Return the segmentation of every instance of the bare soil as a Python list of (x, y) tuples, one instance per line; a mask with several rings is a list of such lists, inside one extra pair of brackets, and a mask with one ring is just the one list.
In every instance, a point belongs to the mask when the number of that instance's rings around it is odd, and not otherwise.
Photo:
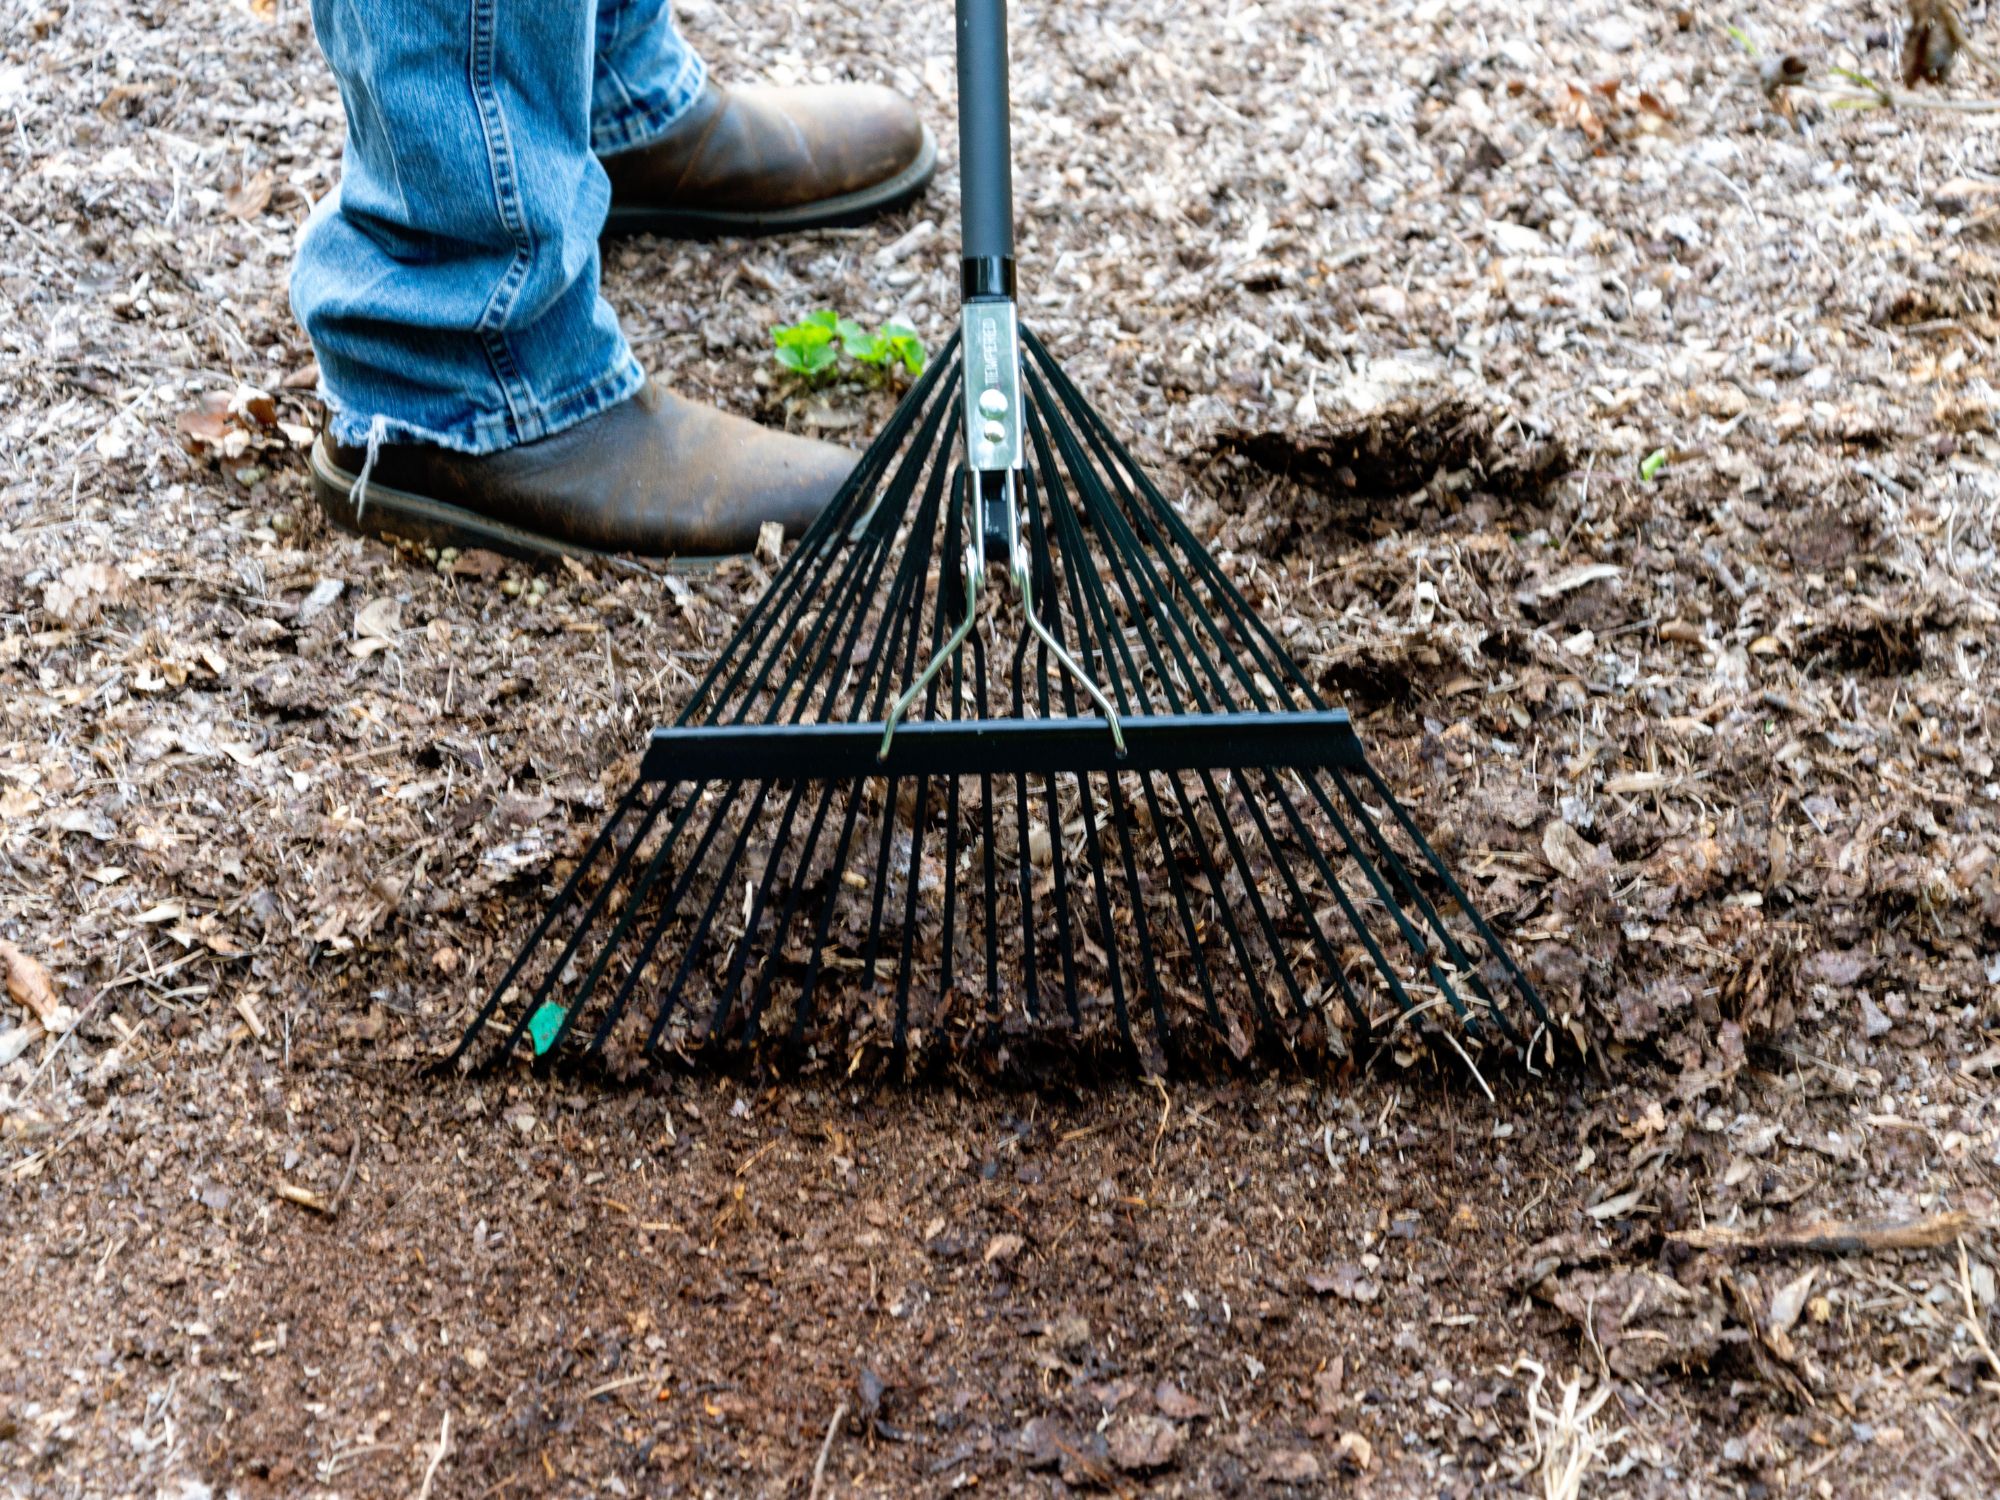
[[(429, 560), (329, 533), (306, 491), (311, 358), (283, 295), (295, 226), (337, 179), (340, 110), (300, 7), (114, 0), (9, 13), (0, 33), (0, 1348), (0, 1492), (23, 1495), (562, 1494), (1556, 1494), (1570, 1453), (1586, 1495), (1989, 1495), (2000, 1482), (1994, 1318), (2000, 986), (1995, 667), (2000, 541), (1993, 379), (2000, 187), (1987, 117), (1920, 108), (1837, 112), (1809, 91), (1765, 92), (1725, 19), (1769, 56), (1892, 76), (1901, 23), (1885, 4), (1630, 10), (1506, 1), (1015, 8), (1025, 314), (1323, 685), (1354, 709), (1372, 754), (1523, 954), (1570, 1032), (1563, 1067), (1485, 1066), (1491, 1102), (1451, 1060), (1396, 1053), (1316, 1071), (1162, 1083), (1083, 1067), (1008, 1089), (973, 1069), (937, 1081), (660, 1074), (638, 1084), (426, 1077), (533, 913), (769, 571), (759, 559), (690, 577)], [(700, 398), (859, 442), (888, 412), (892, 387), (790, 387), (771, 365), (768, 327), (825, 304), (945, 337), (956, 292), (951, 171), (922, 206), (872, 229), (748, 245), (612, 247), (606, 285), (651, 370)], [(686, 25), (728, 77), (880, 79), (916, 96), (950, 140), (950, 42), (942, 5), (688, 4)], [(1987, 86), (1969, 60), (1932, 99)]]

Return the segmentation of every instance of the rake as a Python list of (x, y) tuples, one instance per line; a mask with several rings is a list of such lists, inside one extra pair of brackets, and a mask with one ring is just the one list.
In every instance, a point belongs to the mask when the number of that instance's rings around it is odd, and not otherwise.
[(638, 773), (487, 997), (450, 1061), (591, 1059), (621, 1070), (655, 1060), (851, 1050), (850, 1069), (874, 1046), (893, 1059), (939, 1048), (1099, 1044), (1150, 1073), (1266, 1052), (1341, 1057), (1391, 1032), (1524, 1052), (1549, 1019), (1532, 985), (1364, 753), (1346, 712), (1328, 706), (1215, 560), (1016, 314), (1004, 0), (957, 0), (963, 238), (961, 325), (719, 653), (674, 726), (654, 730)]

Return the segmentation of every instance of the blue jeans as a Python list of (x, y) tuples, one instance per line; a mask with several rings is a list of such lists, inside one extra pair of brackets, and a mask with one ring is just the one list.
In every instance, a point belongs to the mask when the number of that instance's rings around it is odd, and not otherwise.
[(595, 156), (645, 144), (668, 131), (705, 86), (705, 66), (677, 32), (663, 0), (312, 0), (316, 34), (339, 82), (348, 128), (341, 185), (315, 208), (301, 241), (292, 281), (293, 307), (315, 346), (336, 442), (418, 441), (470, 453), (490, 452), (551, 435), (632, 396), (644, 379), (599, 288), (598, 238), (609, 203), (609, 183)]

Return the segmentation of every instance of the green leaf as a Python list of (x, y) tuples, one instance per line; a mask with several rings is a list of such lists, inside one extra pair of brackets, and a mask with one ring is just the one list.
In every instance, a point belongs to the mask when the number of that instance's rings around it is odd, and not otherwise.
[(886, 345), (886, 357), (900, 360), (910, 375), (920, 374), (927, 363), (927, 352), (921, 339), (912, 327), (898, 322), (885, 323), (878, 336)]
[(1754, 59), (1758, 56), (1758, 49), (1754, 42), (1740, 29), (1733, 25), (1726, 25), (1725, 31), (1744, 51), (1748, 56)]
[(1639, 473), (1642, 481), (1649, 484), (1669, 465), (1669, 450), (1661, 448), (1648, 455), (1640, 464)]
[[(783, 368), (804, 376), (816, 376), (831, 368), (838, 360), (832, 324), (816, 314), (796, 325), (774, 327), (772, 331), (778, 362)], [(830, 312), (825, 318), (832, 319)]]
[(795, 373), (807, 376), (817, 376), (832, 368), (837, 363), (838, 351), (828, 338), (817, 341), (801, 341), (779, 347), (776, 357), (781, 366)]
[(864, 364), (877, 365), (888, 359), (890, 351), (881, 334), (868, 334), (858, 325), (849, 325), (851, 332), (843, 332), (844, 349), (849, 356)]
[(833, 309), (824, 309), (808, 315), (801, 325), (822, 328), (831, 333), (836, 331), (841, 320)]
[(542, 1056), (550, 1049), (567, 1015), (566, 1009), (551, 1000), (543, 1003), (531, 1017), (528, 1028), (535, 1055)]

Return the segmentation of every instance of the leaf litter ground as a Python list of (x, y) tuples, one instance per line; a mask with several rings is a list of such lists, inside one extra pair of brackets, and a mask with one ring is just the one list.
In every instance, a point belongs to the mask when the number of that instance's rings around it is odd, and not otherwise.
[[(520, 925), (769, 571), (768, 557), (682, 579), (407, 557), (326, 533), (303, 482), (311, 371), (282, 289), (296, 223), (336, 179), (339, 109), (299, 8), (118, 3), (22, 16), (0, 53), (0, 952), (0, 1274), (0, 1486), (23, 1493), (632, 1493), (1227, 1492), (1532, 1493), (1581, 1462), (1586, 1494), (1988, 1494), (2000, 1479), (1991, 1334), (2000, 901), (1995, 872), (1994, 134), (1977, 116), (1832, 112), (1766, 93), (1710, 14), (1506, 3), (1280, 4), (1017, 9), (1024, 279), (1030, 319), (1329, 693), (1353, 706), (1386, 773), (1516, 942), (1589, 1060), (1552, 1081), (1494, 1071), (1495, 1104), (1430, 1059), (1157, 1090), (1125, 1075), (1024, 1089), (874, 1079), (418, 1083)], [(950, 172), (923, 206), (878, 229), (751, 245), (612, 247), (607, 285), (647, 366), (693, 395), (857, 442), (884, 418), (893, 390), (853, 382), (804, 393), (774, 374), (768, 328), (826, 306), (942, 341), (953, 300)], [(891, 81), (948, 123), (951, 61), (938, 6), (685, 5), (686, 24), (730, 76)], [(1887, 76), (1900, 38), (1875, 7), (1752, 5), (1730, 19), (1761, 47)]]

